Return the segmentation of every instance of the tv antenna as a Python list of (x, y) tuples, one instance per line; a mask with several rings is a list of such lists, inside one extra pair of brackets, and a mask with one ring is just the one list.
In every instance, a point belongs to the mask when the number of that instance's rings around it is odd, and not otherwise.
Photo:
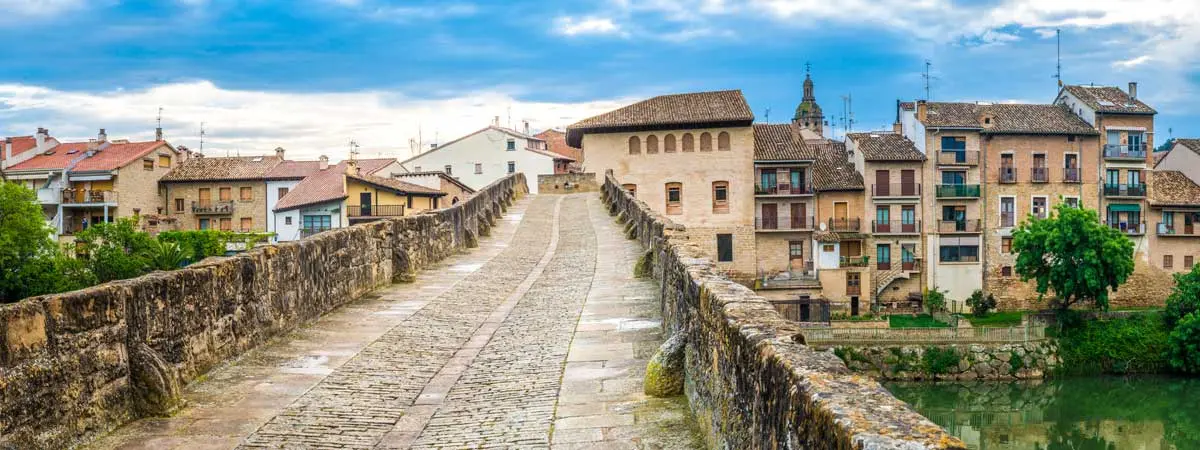
[(925, 65), (925, 70), (922, 76), (924, 80), (925, 97), (927, 101), (931, 100), (931, 78), (930, 71), (932, 64), (930, 60), (926, 59), (924, 63)]
[(204, 139), (206, 134), (205, 127), (205, 122), (200, 123), (200, 131), (199, 135), (200, 139), (199, 151), (203, 156), (204, 148)]
[(769, 118), (769, 117), (771, 109), (769, 107), (765, 109), (765, 122), (769, 124), (770, 123)]
[(359, 145), (354, 138), (349, 141), (349, 155), (351, 161), (355, 161), (359, 153)]
[(163, 139), (162, 124), (161, 126), (163, 108), (160, 106), (158, 109), (158, 113), (156, 118), (155, 141), (162, 141)]
[(1062, 74), (1061, 53), (1061, 32), (1060, 28), (1055, 30), (1056, 36), (1056, 72), (1054, 77), (1057, 81), (1058, 88), (1063, 88)]
[(843, 115), (842, 120), (844, 135), (848, 134), (852, 131), (854, 122), (855, 122), (852, 107), (852, 94), (848, 94), (841, 96), (843, 103)]

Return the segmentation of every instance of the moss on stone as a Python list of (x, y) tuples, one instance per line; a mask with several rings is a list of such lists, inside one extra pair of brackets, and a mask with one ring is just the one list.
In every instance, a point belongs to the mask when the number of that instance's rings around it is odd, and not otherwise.
[(634, 268), (634, 275), (640, 278), (643, 278), (652, 276), (652, 268), (654, 260), (653, 252), (648, 250), (641, 255), (637, 261)]

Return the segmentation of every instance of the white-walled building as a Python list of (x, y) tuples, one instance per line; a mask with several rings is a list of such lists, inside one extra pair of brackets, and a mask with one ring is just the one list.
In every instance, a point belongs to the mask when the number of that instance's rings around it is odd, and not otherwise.
[[(348, 224), (341, 209), (343, 205), (345, 163), (330, 166), (327, 156), (321, 156), (319, 161), (283, 161), (265, 175), (266, 189), (267, 231), (273, 233), (277, 243), (300, 239), (305, 229), (331, 229), (344, 227)], [(355, 163), (362, 174), (384, 177), (403, 171), (397, 160), (393, 158), (359, 159)], [(332, 195), (327, 203), (311, 203), (322, 197), (324, 189), (314, 187), (329, 185), (337, 188), (329, 191), (343, 195)], [(339, 174), (322, 178), (327, 172), (336, 172)], [(305, 216), (313, 216), (308, 219), (308, 226), (305, 225)], [(290, 205), (303, 205), (303, 207), (285, 207)], [(304, 189), (297, 192), (302, 183)], [(289, 199), (289, 194), (296, 194)]]
[(480, 130), (462, 137), (401, 162), (404, 169), (411, 172), (442, 171), (473, 189), (478, 190), (498, 179), (512, 173), (521, 172), (526, 174), (531, 192), (537, 193), (537, 175), (565, 172), (572, 158), (548, 151), (546, 142), (528, 134), (497, 126), (489, 126)]

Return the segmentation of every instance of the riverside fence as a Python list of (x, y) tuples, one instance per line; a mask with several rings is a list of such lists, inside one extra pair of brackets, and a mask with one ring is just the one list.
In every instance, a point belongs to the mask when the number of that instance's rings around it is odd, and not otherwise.
[(902, 344), (925, 343), (931, 344), (988, 343), (1018, 343), (1042, 341), (1046, 339), (1045, 326), (1040, 324), (1001, 328), (958, 328), (805, 328), (802, 333), (807, 344)]

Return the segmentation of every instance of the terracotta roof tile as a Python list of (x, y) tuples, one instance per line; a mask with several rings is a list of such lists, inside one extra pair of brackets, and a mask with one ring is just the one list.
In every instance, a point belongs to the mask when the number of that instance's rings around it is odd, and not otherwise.
[(1078, 98), (1094, 110), (1106, 113), (1147, 114), (1156, 114), (1155, 110), (1140, 100), (1131, 98), (1125, 91), (1117, 87), (1105, 86), (1068, 85), (1062, 88)]
[(284, 160), (265, 173), (264, 178), (277, 180), (294, 179), (302, 179), (318, 171), (320, 163), (319, 161), (290, 161)]
[(162, 178), (162, 182), (229, 180), (247, 180), (264, 179), (269, 172), (282, 162), (277, 156), (250, 156), (248, 157), (209, 157), (191, 158), (178, 166)]
[(582, 150), (567, 145), (566, 140), (566, 133), (553, 129), (549, 129), (534, 136), (546, 142), (549, 151), (570, 158), (576, 162), (582, 160)]
[(811, 161), (816, 159), (816, 153), (802, 141), (791, 124), (755, 124), (753, 128), (754, 134), (754, 160), (759, 161)]
[(282, 211), (315, 204), (339, 200), (346, 198), (345, 183), (345, 167), (343, 163), (330, 166), (325, 170), (317, 172), (305, 178), (290, 190), (284, 197), (280, 198), (276, 206), (275, 211)]
[(26, 170), (49, 169), (66, 169), (71, 162), (82, 158), (89, 145), (89, 142), (79, 142), (77, 143), (62, 143), (52, 148), (47, 152), (38, 155), (21, 163), (8, 168), (8, 170)]
[(1148, 182), (1148, 200), (1151, 205), (1160, 206), (1200, 206), (1200, 186), (1180, 171), (1160, 171), (1156, 170), (1151, 172)]
[(1048, 104), (998, 104), (929, 102), (926, 120), (922, 123), (928, 127), (964, 128), (975, 129), (984, 134), (1057, 134), (1094, 135), (1098, 134), (1093, 128), (1064, 106)]
[(405, 193), (433, 195), (440, 196), (447, 195), (439, 190), (391, 178), (387, 178), (370, 175), (347, 175), (347, 178), (353, 179)]
[[(361, 172), (365, 174), (375, 174), (381, 170), (393, 164), (397, 163), (397, 159), (393, 158), (374, 158), (372, 159), (357, 159), (357, 165)], [(383, 174), (387, 176), (391, 174)]]
[(807, 144), (817, 153), (817, 157), (813, 172), (813, 186), (816, 191), (832, 191), (863, 190), (865, 185), (862, 174), (858, 172), (848, 158), (845, 144), (837, 141), (828, 140), (823, 142), (814, 144)]
[(599, 132), (638, 127), (708, 125), (735, 123), (748, 127), (753, 121), (755, 117), (740, 90), (717, 91), (664, 95), (655, 97), (621, 108), (582, 120), (567, 127), (567, 144), (578, 147), (585, 132)]
[(1195, 153), (1200, 154), (1200, 139), (1184, 138), (1178, 138), (1173, 142), (1176, 144), (1182, 145)]
[(863, 154), (864, 160), (869, 161), (921, 161), (925, 160), (925, 155), (918, 150), (913, 142), (901, 135), (889, 132), (873, 132), (871, 133), (851, 133), (846, 136), (856, 144), (856, 148)]
[(102, 146), (90, 157), (85, 154), (93, 143), (87, 142), (61, 143), (42, 154), (9, 168), (9, 170), (58, 169), (66, 169), (75, 161), (72, 171), (94, 171), (115, 170), (131, 163), (162, 146), (167, 145), (166, 141), (148, 141), (150, 142), (121, 143), (108, 143)]
[[(11, 140), (12, 148), (12, 153), (15, 157), (26, 151), (33, 150), (36, 146), (36, 139), (32, 136), (19, 136), (15, 137), (6, 138), (6, 140)], [(0, 149), (0, 161), (5, 160), (7, 152), (1, 146)], [(2, 146), (5, 144), (0, 144)]]

